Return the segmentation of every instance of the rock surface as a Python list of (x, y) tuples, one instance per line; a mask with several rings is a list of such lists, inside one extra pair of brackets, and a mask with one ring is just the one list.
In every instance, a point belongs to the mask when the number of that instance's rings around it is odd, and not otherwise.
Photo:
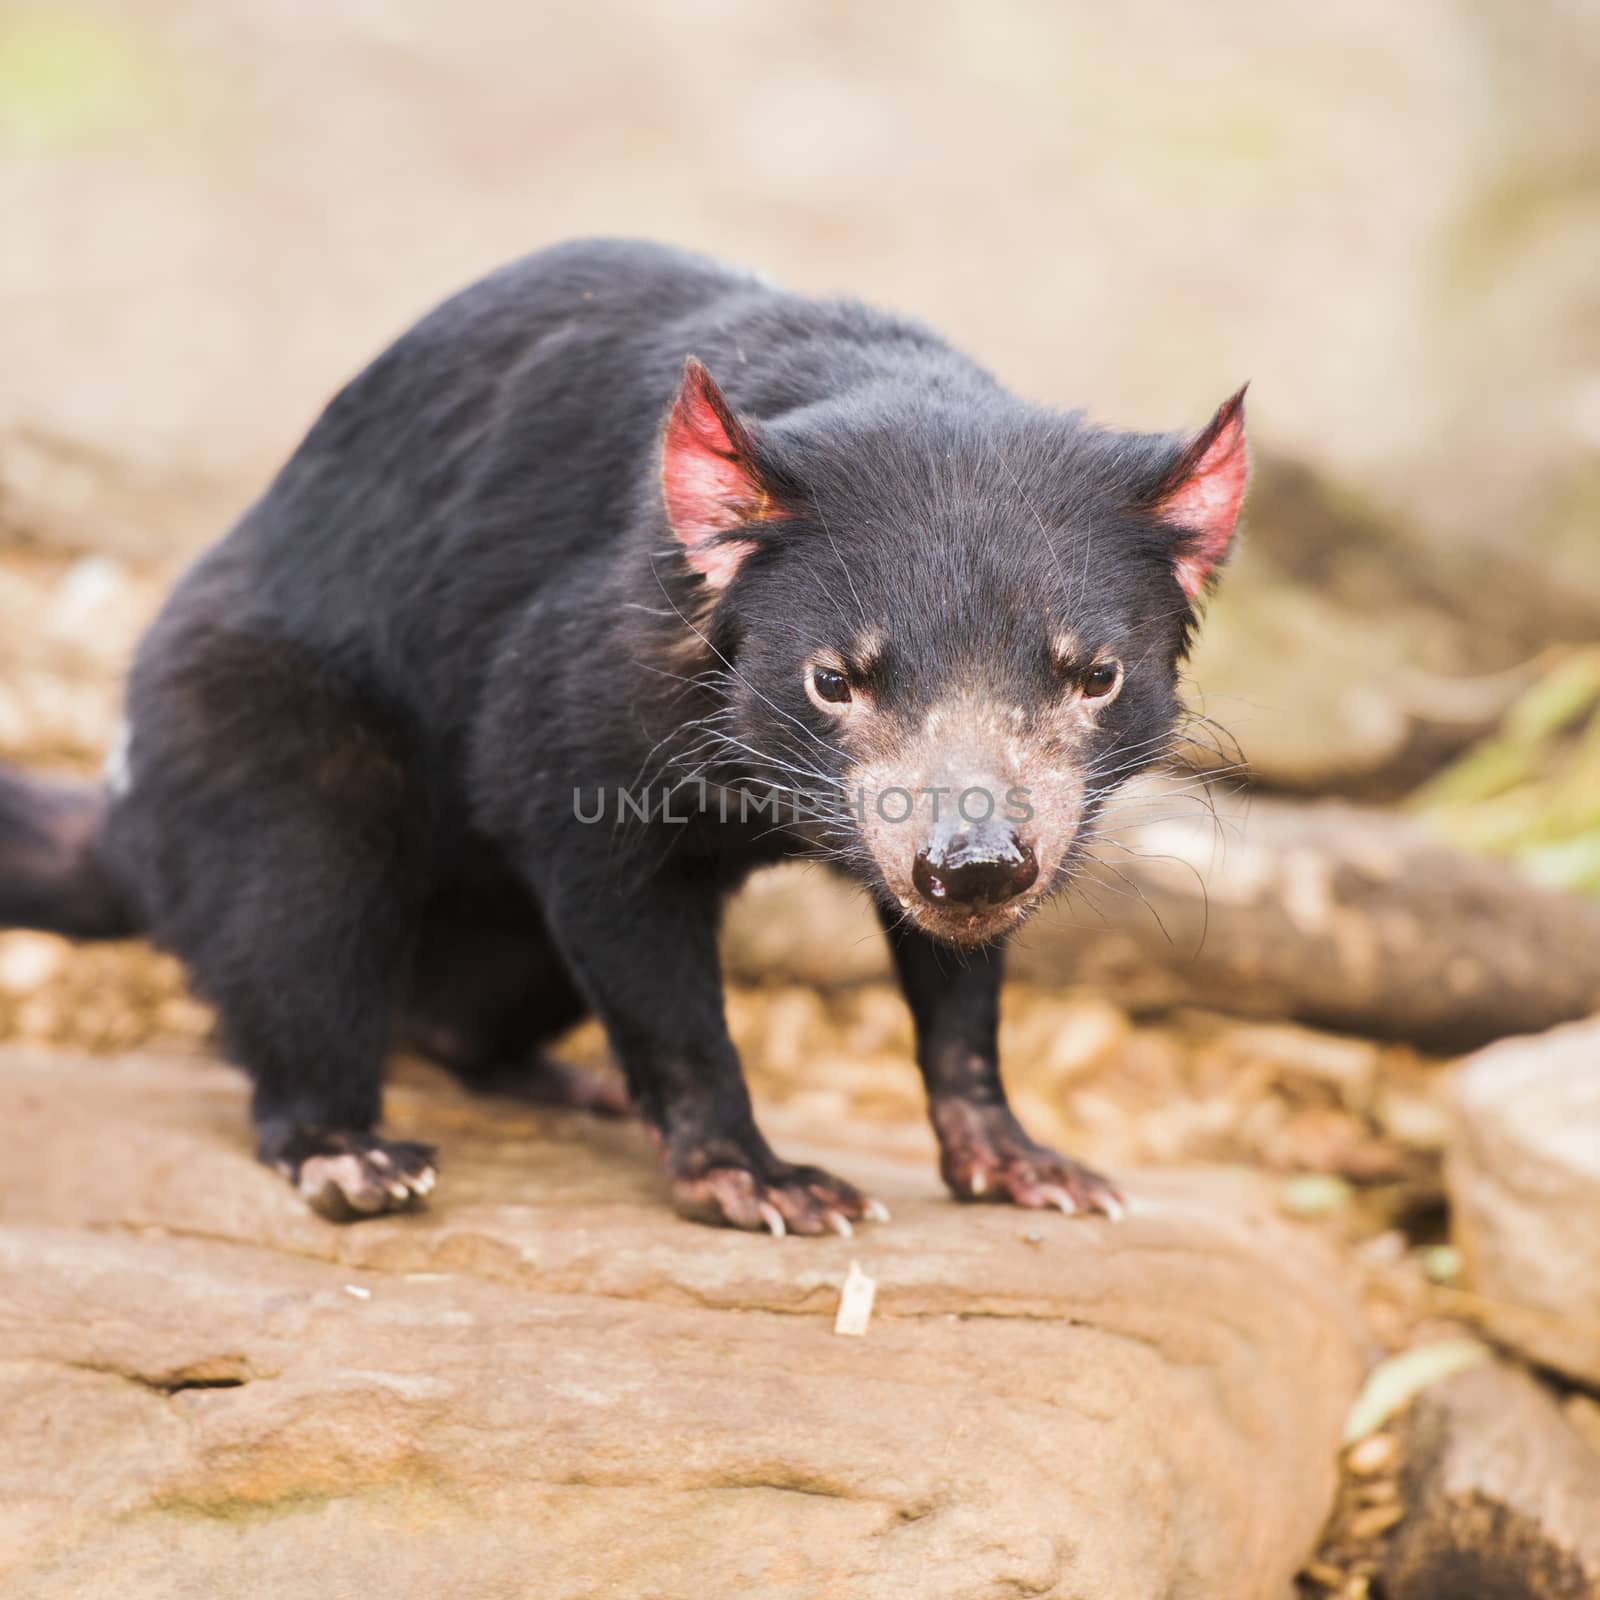
[[(280, 1181), (248, 1160), (242, 1083), (202, 1060), (136, 1058), (100, 1063), (0, 1053), (0, 1116), (8, 1133), (0, 1211), (0, 1590), (27, 1600), (108, 1596), (579, 1595), (966, 1600), (1016, 1594), (1281, 1600), (1330, 1503), (1339, 1430), (1363, 1363), (1360, 1324), (1318, 1247), (1260, 1212), (1254, 1193), (1220, 1174), (1132, 1178), (1135, 1214), (1120, 1226), (948, 1204), (931, 1172), (844, 1148), (821, 1152), (773, 1118), (780, 1146), (828, 1158), (886, 1198), (896, 1221), (850, 1240), (778, 1241), (696, 1228), (669, 1215), (641, 1130), (476, 1101), (414, 1071), (389, 1093), (392, 1124), (442, 1140), (445, 1175), (431, 1212), (338, 1230), (307, 1215)], [(833, 1336), (839, 1287), (852, 1259), (878, 1281), (877, 1309), (864, 1339)]]
[(1600, 1457), (1567, 1423), (1555, 1401), (1531, 1379), (1509, 1368), (1490, 1364), (1446, 1380), (1420, 1396), (1410, 1419), (1405, 1487), (1408, 1512), (1396, 1535), (1383, 1576), (1391, 1600), (1436, 1600), (1445, 1596), (1490, 1600), (1591, 1600), (1600, 1590)]
[(1600, 1384), (1600, 1124), (1600, 1018), (1490, 1047), (1463, 1064), (1456, 1085), (1456, 1132), (1446, 1163), (1454, 1226), (1485, 1323), (1494, 1333), (1536, 1359), (1595, 1387)]

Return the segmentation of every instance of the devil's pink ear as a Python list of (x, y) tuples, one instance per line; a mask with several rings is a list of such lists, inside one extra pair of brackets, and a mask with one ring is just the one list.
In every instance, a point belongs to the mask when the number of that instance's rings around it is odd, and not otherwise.
[(735, 529), (782, 515), (762, 479), (755, 440), (733, 412), (703, 364), (690, 356), (668, 417), (662, 443), (661, 477), (668, 520), (691, 565), (715, 589), (726, 585), (755, 546), (750, 541), (730, 541), (720, 537)]
[(1220, 406), (1214, 417), (1185, 447), (1163, 478), (1153, 500), (1159, 516), (1178, 527), (1186, 536), (1174, 561), (1175, 575), (1189, 599), (1197, 599), (1232, 542), (1248, 476), (1244, 404), (1244, 387)]

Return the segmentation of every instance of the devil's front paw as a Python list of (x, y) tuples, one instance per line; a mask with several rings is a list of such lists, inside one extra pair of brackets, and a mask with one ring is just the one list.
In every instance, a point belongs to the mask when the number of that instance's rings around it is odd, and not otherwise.
[(718, 1138), (684, 1143), (664, 1142), (665, 1161), (676, 1211), (691, 1220), (783, 1236), (788, 1233), (818, 1235), (830, 1232), (849, 1236), (856, 1221), (889, 1221), (887, 1207), (819, 1167), (788, 1164), (749, 1141)]
[(1125, 1201), (1115, 1184), (1101, 1174), (1030, 1139), (1008, 1107), (952, 1098), (934, 1102), (930, 1110), (941, 1148), (941, 1173), (951, 1192), (960, 1200), (1007, 1202), (1034, 1209), (1055, 1207), (1067, 1213), (1098, 1213), (1116, 1221), (1125, 1213)]
[(298, 1124), (280, 1124), (262, 1129), (261, 1159), (286, 1176), (313, 1211), (333, 1221), (344, 1222), (416, 1207), (435, 1186), (437, 1159), (435, 1147), (420, 1142), (384, 1139), (369, 1133), (321, 1129)]

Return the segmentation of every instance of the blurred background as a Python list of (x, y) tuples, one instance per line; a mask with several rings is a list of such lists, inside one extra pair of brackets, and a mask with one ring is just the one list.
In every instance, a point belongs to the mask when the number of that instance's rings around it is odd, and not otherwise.
[[(1222, 1162), (1255, 1172), (1285, 1209), (1329, 1233), (1359, 1273), (1375, 1339), (1394, 1351), (1479, 1317), (1461, 1277), (1444, 1179), (1449, 1057), (1503, 1034), (1547, 1027), (1600, 1007), (1600, 31), (1593, 0), (1350, 0), (1344, 4), (898, 0), (642, 0), (563, 7), (422, 0), (0, 0), (0, 757), (90, 772), (109, 746), (126, 658), (174, 572), (248, 504), (338, 386), (431, 304), (504, 260), (575, 234), (647, 234), (746, 262), (802, 290), (845, 291), (927, 319), (1028, 397), (1128, 427), (1190, 428), (1247, 378), (1257, 465), (1243, 548), (1210, 613), (1190, 692), (1209, 723), (1194, 762), (1233, 768), (1213, 791), (1181, 776), (1142, 832), (1133, 824), (1103, 883), (1019, 956), (1004, 1023), (1009, 1075), (1032, 1129), (1109, 1164)], [(885, 1144), (926, 1145), (907, 1020), (860, 905), (783, 883), (733, 917), (731, 1018), (762, 1099)], [(67, 1050), (205, 1049), (210, 1020), (159, 956), (0, 934), (0, 1037)], [(1355, 1498), (1334, 1522), (1308, 1593), (1361, 1593), (1383, 1532)], [(602, 1058), (592, 1028), (571, 1041), (575, 1055)]]
[[(848, 291), (928, 319), (1030, 397), (1131, 427), (1190, 427), (1248, 377), (1259, 468), (1246, 548), (1218, 604), (1195, 675), (1211, 711), (1240, 739), (1262, 786), (1395, 798), (1486, 736), (1563, 646), (1600, 638), (1600, 24), (1589, 0), (1509, 6), (1474, 0), (1288, 8), (1245, 0), (1201, 8), (1150, 0), (1115, 8), (978, 0), (873, 5), (679, 0), (562, 8), (392, 0), (60, 0), (34, 5), (0, 3), (0, 534), (6, 542), (0, 745), (13, 753), (99, 759), (112, 677), (157, 581), (221, 530), (258, 490), (337, 386), (430, 304), (503, 260), (573, 234), (644, 233), (742, 260), (804, 290)], [(1569, 750), (1502, 751), (1436, 797), (1461, 838), (1517, 854), (1553, 880), (1599, 886), (1592, 748), (1585, 780), (1562, 784)], [(1565, 678), (1563, 706), (1595, 689), (1591, 657)]]

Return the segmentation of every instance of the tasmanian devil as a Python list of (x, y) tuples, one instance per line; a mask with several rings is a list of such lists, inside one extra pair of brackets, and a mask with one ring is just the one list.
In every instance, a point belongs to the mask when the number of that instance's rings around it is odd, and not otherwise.
[(865, 886), (877, 906), (911, 1012), (945, 1182), (958, 1197), (1119, 1214), (1111, 1182), (1030, 1138), (1009, 1109), (996, 1062), (997, 998), (1005, 938), (1080, 862), (1111, 792), (1167, 751), (1179, 709), (1174, 683), (1212, 573), (1229, 548), (1247, 477), (1242, 391), (1192, 437), (1115, 432), (1023, 402), (925, 328), (847, 300), (808, 299), (699, 257), (639, 242), (580, 242), (546, 250), (493, 274), (431, 312), (338, 394), (258, 503), (182, 578), (143, 641), (130, 676), (125, 734), (100, 790), (0, 774), (0, 920), (92, 939), (144, 934), (180, 956), (252, 1082), (259, 1153), (328, 1216), (359, 1216), (411, 1205), (434, 1184), (434, 1151), (377, 1133), (385, 1052), (400, 1033), (472, 1079), (593, 1101), (605, 1096), (541, 1054), (545, 1044), (591, 1010), (603, 1022), (632, 1100), (658, 1141), (676, 1207), (695, 1219), (811, 1235), (888, 1213), (844, 1180), (777, 1156), (759, 1133), (723, 1012), (717, 941), (720, 902), (755, 867), (791, 855), (818, 857)]

